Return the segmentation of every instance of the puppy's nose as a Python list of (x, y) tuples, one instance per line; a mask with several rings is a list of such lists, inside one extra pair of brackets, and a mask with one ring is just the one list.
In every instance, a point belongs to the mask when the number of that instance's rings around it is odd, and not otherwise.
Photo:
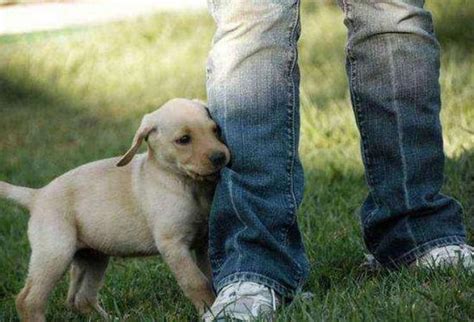
[(216, 168), (224, 165), (226, 160), (226, 156), (224, 152), (218, 151), (220, 152), (215, 152), (210, 155), (209, 158), (209, 159), (215, 168), (216, 166)]

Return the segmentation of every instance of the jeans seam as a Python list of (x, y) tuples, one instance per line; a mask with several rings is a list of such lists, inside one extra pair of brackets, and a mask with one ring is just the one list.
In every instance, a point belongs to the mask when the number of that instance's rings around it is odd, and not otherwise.
[(403, 193), (405, 205), (406, 209), (410, 209), (409, 193), (407, 186), (407, 171), (406, 160), (403, 146), (403, 142), (402, 123), (400, 112), (400, 106), (397, 98), (396, 97), (397, 89), (396, 91), (397, 86), (395, 76), (395, 66), (393, 58), (392, 48), (392, 44), (389, 35), (386, 42), (388, 48), (389, 56), (389, 63), (391, 68), (390, 77), (393, 98), (392, 100), (396, 115), (397, 126), (398, 138), (398, 143), (399, 151), (402, 165), (403, 185)]
[(344, 14), (345, 12), (346, 16), (349, 9), (348, 5), (347, 0), (342, 0)]
[[(297, 58), (298, 54), (297, 43), (297, 34), (300, 21), (300, 0), (295, 0), (295, 16), (294, 23), (290, 25), (289, 34), (289, 44), (291, 51), (289, 62), (288, 78), (290, 82), (289, 103), (287, 107), (288, 121), (289, 125), (288, 132), (288, 137), (290, 142), (289, 147), (287, 171), (288, 171), (288, 179), (289, 189), (288, 194), (289, 210), (288, 215), (290, 216), (291, 220), (290, 224), (283, 229), (283, 241), (284, 247), (288, 247), (289, 241), (289, 230), (291, 226), (293, 226), (296, 220), (297, 208), (297, 203), (294, 188), (294, 169), (297, 151), (295, 151), (296, 147), (295, 111), (296, 107), (296, 86), (293, 74), (297, 65)], [(296, 273), (298, 281), (301, 279), (302, 271), (301, 265), (295, 259), (294, 263), (296, 264), (298, 270)]]
[[(372, 192), (374, 184), (374, 180), (371, 173), (371, 160), (366, 143), (367, 137), (366, 133), (364, 129), (364, 119), (363, 114), (360, 107), (360, 99), (357, 93), (358, 86), (357, 69), (357, 65), (356, 60), (352, 53), (352, 49), (348, 43), (347, 50), (347, 55), (349, 63), (350, 80), (350, 84), (352, 88), (353, 104), (356, 116), (356, 121), (359, 127), (362, 145), (362, 157), (367, 168), (366, 173), (367, 182), (370, 190)], [(377, 201), (375, 196), (373, 196), (376, 205), (376, 209), (369, 214), (363, 221), (363, 225), (366, 225), (377, 211), (379, 207), (379, 203)]]
[[(299, 19), (295, 18), (296, 21), (290, 25), (288, 36), (288, 44), (290, 48), (290, 54), (288, 62), (288, 80), (289, 86), (287, 112), (287, 118), (288, 124), (287, 135), (289, 144), (288, 149), (288, 156), (286, 170), (287, 170), (288, 192), (287, 197), (289, 206), (288, 213), (290, 219), (295, 211), (296, 199), (293, 188), (294, 187), (293, 176), (294, 150), (294, 116), (295, 94), (295, 84), (292, 75), (296, 62), (296, 50), (293, 44), (293, 39), (296, 28), (299, 23), (295, 22)], [(289, 227), (283, 227), (283, 237), (285, 246), (289, 245), (287, 236), (289, 228)]]
[(348, 23), (349, 24), (351, 25), (351, 28), (353, 31), (355, 26), (354, 26), (351, 15), (352, 11), (352, 7), (348, 0), (342, 0), (343, 8), (342, 8)]
[[(380, 207), (380, 203), (377, 199), (376, 195), (373, 192), (373, 188), (375, 184), (371, 169), (372, 169), (372, 162), (367, 144), (367, 135), (365, 129), (365, 122), (360, 104), (361, 104), (360, 98), (358, 95), (358, 69), (357, 62), (353, 53), (350, 40), (347, 43), (346, 51), (349, 68), (349, 84), (351, 88), (351, 93), (354, 111), (356, 118), (356, 123), (358, 124), (361, 140), (361, 153), (366, 169), (365, 174), (369, 190), (372, 195), (373, 200), (375, 204), (375, 209), (364, 218), (361, 217), (361, 222), (363, 226), (366, 226), (367, 224), (377, 212)], [(355, 30), (355, 26), (353, 23), (351, 16), (352, 6), (347, 0), (342, 0), (346, 18), (351, 30)]]
[[(289, 34), (289, 45), (291, 49), (291, 53), (289, 59), (288, 78), (290, 81), (289, 102), (287, 107), (288, 127), (288, 138), (289, 142), (288, 151), (287, 170), (288, 192), (287, 199), (288, 197), (289, 209), (288, 213), (291, 218), (294, 211), (296, 200), (293, 189), (294, 184), (293, 179), (294, 146), (294, 115), (295, 93), (295, 85), (292, 76), (296, 60), (295, 56), (296, 56), (295, 50), (293, 47), (292, 40), (293, 36), (297, 23), (293, 24), (295, 25), (290, 25)], [(285, 227), (283, 233), (285, 246), (287, 246), (287, 234), (288, 228)]]
[[(367, 136), (363, 125), (365, 122), (360, 106), (360, 99), (358, 95), (358, 89), (357, 64), (351, 48), (348, 42), (347, 49), (347, 55), (349, 63), (350, 73), (350, 84), (352, 88), (353, 103), (356, 115), (356, 121), (358, 122), (362, 144), (362, 153), (366, 163), (368, 170), (371, 166), (371, 161), (366, 144), (366, 140)], [(374, 186), (374, 181), (370, 171), (366, 171), (367, 173), (367, 180), (370, 186)], [(351, 7), (347, 4), (348, 8)], [(344, 4), (346, 1), (344, 0)]]
[[(374, 186), (374, 181), (370, 171), (371, 165), (371, 161), (366, 144), (366, 135), (363, 124), (364, 122), (363, 114), (360, 109), (360, 99), (357, 93), (358, 92), (357, 63), (352, 51), (350, 39), (348, 40), (346, 48), (346, 52), (349, 70), (349, 83), (351, 90), (352, 103), (354, 110), (356, 122), (358, 124), (361, 140), (361, 153), (366, 169), (365, 174), (369, 190), (372, 194), (376, 207), (372, 212), (367, 215), (364, 220), (361, 215), (362, 232), (365, 236), (364, 228), (379, 209), (379, 205), (372, 191), (372, 187)], [(352, 20), (351, 15), (352, 8), (350, 3), (346, 0), (342, 0), (344, 14), (349, 28), (351, 30), (356, 30)]]

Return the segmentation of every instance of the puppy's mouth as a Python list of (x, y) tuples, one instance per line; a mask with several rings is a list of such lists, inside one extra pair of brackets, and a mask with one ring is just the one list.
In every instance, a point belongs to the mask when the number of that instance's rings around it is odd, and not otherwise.
[(188, 171), (188, 175), (195, 180), (200, 181), (217, 181), (220, 175), (220, 168), (219, 170), (205, 174), (201, 174), (193, 171)]

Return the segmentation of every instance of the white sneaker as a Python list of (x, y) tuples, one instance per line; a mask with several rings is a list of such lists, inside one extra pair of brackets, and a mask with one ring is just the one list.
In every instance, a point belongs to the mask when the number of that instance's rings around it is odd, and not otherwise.
[(245, 282), (243, 281), (230, 284), (225, 287), (219, 292), (215, 301), (210, 310), (204, 314), (202, 318), (205, 322), (234, 321), (253, 321), (257, 319), (260, 321), (272, 321), (274, 313), (280, 304), (280, 300), (273, 289), (257, 283), (251, 282)]
[(455, 266), (461, 266), (466, 269), (470, 271), (474, 272), (474, 247), (470, 246), (466, 244), (460, 245), (451, 245), (440, 247), (435, 248), (423, 256), (417, 259), (412, 265), (416, 267), (423, 268), (445, 268)]

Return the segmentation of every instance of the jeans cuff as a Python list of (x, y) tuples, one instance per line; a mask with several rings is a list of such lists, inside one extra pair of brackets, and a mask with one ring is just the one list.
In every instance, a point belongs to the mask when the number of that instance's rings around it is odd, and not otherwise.
[(284, 286), (280, 283), (270, 278), (265, 276), (258, 273), (250, 272), (238, 272), (229, 275), (214, 284), (215, 288), (216, 293), (217, 293), (226, 286), (230, 284), (242, 281), (248, 282), (252, 282), (257, 283), (263, 285), (272, 289), (279, 294), (282, 298), (291, 297), (294, 295), (294, 291)]
[(430, 241), (417, 246), (413, 249), (403, 255), (392, 261), (388, 263), (383, 263), (383, 266), (390, 268), (396, 268), (402, 266), (406, 266), (410, 264), (419, 258), (423, 256), (433, 249), (439, 247), (451, 245), (458, 245), (466, 243), (466, 238), (463, 236), (449, 236)]

